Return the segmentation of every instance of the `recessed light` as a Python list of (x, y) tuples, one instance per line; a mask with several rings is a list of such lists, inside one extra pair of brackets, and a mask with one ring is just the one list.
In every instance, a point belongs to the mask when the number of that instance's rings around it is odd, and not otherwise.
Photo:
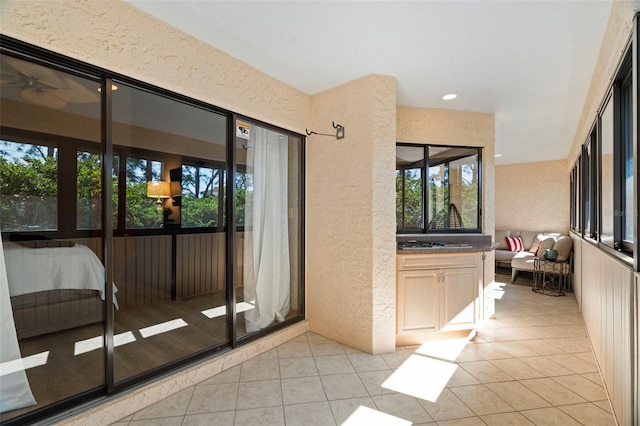
[(447, 94), (442, 97), (443, 100), (452, 100), (457, 98), (457, 94), (453, 93), (449, 94)]
[(494, 157), (500, 157), (503, 155), (501, 154), (495, 154)]

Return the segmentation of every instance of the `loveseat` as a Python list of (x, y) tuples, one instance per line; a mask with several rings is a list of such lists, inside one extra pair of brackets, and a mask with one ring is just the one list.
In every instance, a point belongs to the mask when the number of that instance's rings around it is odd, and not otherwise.
[(532, 231), (523, 231), (497, 230), (495, 236), (495, 242), (498, 246), (495, 250), (495, 258), (496, 266), (503, 267), (510, 267), (512, 272), (511, 283), (515, 282), (518, 271), (534, 271), (535, 258), (544, 259), (544, 254), (547, 249), (552, 249), (557, 251), (557, 262), (567, 262), (562, 265), (562, 273), (567, 275), (571, 273), (572, 240), (569, 236), (556, 233), (548, 233)]

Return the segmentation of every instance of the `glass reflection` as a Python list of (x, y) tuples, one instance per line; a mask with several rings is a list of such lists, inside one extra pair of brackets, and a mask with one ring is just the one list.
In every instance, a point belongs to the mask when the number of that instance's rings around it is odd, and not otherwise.
[[(226, 117), (209, 111), (139, 89), (117, 81), (118, 90), (113, 93), (113, 133), (114, 155), (120, 158), (117, 189), (122, 205), (117, 205), (117, 210), (124, 213), (114, 234), (114, 279), (119, 291), (120, 308), (115, 314), (115, 335), (130, 336), (114, 349), (114, 370), (116, 383), (125, 381), (167, 364), (228, 341), (226, 311), (209, 317), (202, 313), (226, 304), (225, 233), (220, 221), (224, 212), (223, 191), (226, 154)], [(153, 194), (148, 193), (148, 182), (155, 182), (162, 190)]]
[(2, 326), (0, 361), (0, 420), (4, 421), (91, 390), (99, 389), (105, 384), (103, 351), (75, 351), (76, 343), (92, 339), (103, 341), (103, 316), (105, 289), (102, 255), (102, 234), (86, 232), (100, 229), (102, 202), (100, 186), (100, 106), (99, 83), (6, 55), (0, 55), (1, 83), (0, 104), (0, 229), (2, 236), (0, 251), (0, 319)]
[(239, 337), (266, 329), (300, 314), (300, 299), (301, 271), (300, 264), (302, 183), (300, 179), (302, 159), (300, 139), (250, 123), (243, 123), (247, 132), (236, 138), (236, 157), (238, 161), (238, 171), (235, 178), (236, 190), (236, 226), (235, 241), (238, 248), (236, 264), (243, 266), (236, 279), (237, 297), (241, 302), (237, 307), (237, 333)]

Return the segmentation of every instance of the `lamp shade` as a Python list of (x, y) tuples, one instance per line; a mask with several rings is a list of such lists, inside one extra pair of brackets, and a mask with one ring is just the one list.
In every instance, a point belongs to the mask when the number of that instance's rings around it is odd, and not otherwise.
[(169, 198), (171, 195), (170, 190), (170, 186), (169, 182), (163, 181), (147, 181), (147, 197), (162, 199), (160, 198)]
[(182, 196), (182, 194), (181, 183), (178, 181), (172, 181), (171, 183), (170, 181), (171, 195), (172, 197), (181, 196)]

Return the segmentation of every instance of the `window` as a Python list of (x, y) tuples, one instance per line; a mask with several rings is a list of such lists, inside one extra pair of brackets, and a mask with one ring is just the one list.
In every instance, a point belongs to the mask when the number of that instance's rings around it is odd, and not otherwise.
[(612, 247), (614, 244), (614, 230), (615, 216), (619, 214), (616, 208), (614, 181), (615, 176), (614, 163), (614, 100), (611, 94), (600, 116), (600, 147), (601, 193), (601, 231), (600, 238), (602, 242)]
[(596, 189), (597, 191), (597, 170), (595, 166), (597, 160), (596, 147), (597, 141), (596, 134), (596, 130), (594, 127), (587, 141), (583, 146), (582, 153), (582, 168), (583, 172), (582, 179), (583, 184), (582, 189), (582, 211), (583, 235), (592, 238), (596, 238), (597, 221), (595, 215), (597, 200)]
[(88, 151), (77, 151), (77, 166), (76, 171), (77, 185), (76, 189), (77, 199), (77, 210), (76, 224), (78, 230), (92, 230), (101, 228), (102, 188), (101, 175), (101, 154)]
[(595, 124), (587, 140), (583, 146), (581, 155), (571, 172), (571, 228), (598, 242), (600, 246), (632, 255), (634, 246), (633, 230), (636, 218), (633, 207), (634, 199), (633, 160), (633, 118), (632, 67), (631, 53), (627, 53), (620, 65), (611, 87), (601, 107)]
[(429, 145), (420, 146), (403, 144), (398, 144), (396, 151), (396, 219), (398, 232), (481, 232), (481, 187), (480, 180), (481, 150), (478, 148)]
[(163, 206), (160, 201), (160, 198), (155, 199), (147, 196), (147, 182), (152, 181), (161, 181), (162, 171), (162, 162), (136, 157), (126, 157), (126, 179), (125, 183), (126, 199), (126, 208), (125, 225), (126, 229), (138, 229), (161, 228), (163, 221)]
[(402, 155), (402, 157), (397, 156), (396, 175), (396, 213), (397, 229), (419, 229), (423, 227), (423, 179), (424, 157), (424, 147), (417, 147), (399, 146), (397, 149), (398, 155)]
[(222, 168), (216, 168), (199, 166), (183, 165), (181, 171), (181, 227), (189, 227), (204, 228), (221, 226), (222, 222), (224, 185), (223, 172)]
[(581, 157), (579, 157), (571, 171), (570, 182), (570, 223), (571, 229), (579, 232), (581, 228), (580, 217), (581, 207), (580, 209), (581, 201), (580, 197), (581, 181), (581, 168), (580, 170)]
[(634, 186), (633, 163), (633, 103), (632, 76), (630, 70), (622, 81), (620, 93), (621, 100), (620, 105), (620, 120), (619, 124), (620, 128), (621, 146), (620, 171), (621, 199), (622, 218), (621, 225), (620, 238), (621, 248), (628, 253), (633, 253), (634, 237), (634, 222), (636, 218), (634, 211)]
[(57, 214), (58, 204), (58, 147), (15, 142), (2, 140), (0, 147), (0, 205), (1, 231), (6, 232), (33, 231), (56, 231), (58, 227), (58, 218)]

